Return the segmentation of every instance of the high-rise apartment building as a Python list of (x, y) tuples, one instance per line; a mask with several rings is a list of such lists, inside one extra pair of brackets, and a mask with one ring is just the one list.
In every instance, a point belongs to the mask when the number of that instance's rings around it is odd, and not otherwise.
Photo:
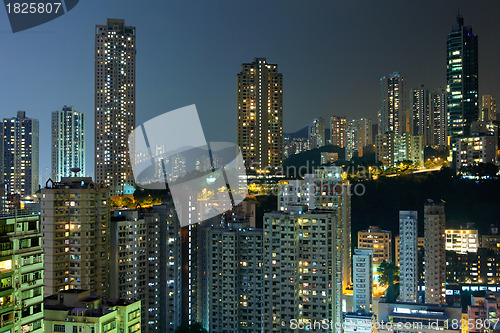
[(400, 279), (400, 289), (399, 300), (402, 302), (416, 302), (418, 298), (417, 282), (418, 278), (417, 261), (418, 261), (417, 238), (417, 226), (418, 220), (416, 211), (399, 211), (399, 232), (400, 242), (399, 247), (400, 266), (400, 271), (399, 275)]
[(32, 332), (39, 333), (46, 332), (43, 327), (44, 312), (43, 307), (43, 286), (44, 282), (43, 271), (43, 252), (41, 247), (39, 227), (39, 215), (34, 216), (20, 216), (0, 219), (0, 299), (0, 332)]
[(358, 147), (358, 124), (356, 120), (353, 120), (349, 122), (347, 127), (345, 136), (346, 140), (345, 149), (345, 157), (346, 161), (350, 161), (353, 157), (358, 156), (359, 156)]
[(129, 155), (128, 136), (135, 127), (136, 55), (136, 34), (135, 27), (126, 26), (124, 20), (116, 19), (108, 19), (106, 25), (97, 25), (95, 39), (95, 175), (96, 183), (103, 183), (110, 188), (110, 195), (119, 195), (132, 192), (134, 181)]
[(7, 184), (7, 193), (12, 194), (17, 194), (23, 196), (28, 196), (34, 194), (39, 188), (39, 122), (35, 119), (27, 118), (25, 111), (18, 111), (16, 117), (3, 119), (3, 123), (1, 127), (2, 147), (3, 153), (1, 156), (0, 167), (2, 171), (2, 180)]
[[(153, 206), (153, 212), (159, 216), (159, 225), (154, 221), (148, 225), (148, 239), (153, 238), (156, 232), (158, 226), (160, 239), (158, 251), (155, 249), (149, 249), (149, 272), (158, 269), (160, 273), (159, 293), (155, 298), (150, 295), (149, 299), (154, 301), (159, 295), (160, 305), (159, 309), (156, 309), (154, 304), (150, 302), (148, 312), (157, 312), (160, 323), (158, 333), (169, 332), (174, 332), (177, 327), (181, 325), (182, 305), (182, 291), (181, 280), (182, 272), (181, 265), (182, 261), (181, 244), (181, 230), (179, 221), (176, 215), (174, 206), (172, 202)], [(157, 320), (148, 319), (148, 325), (154, 325)], [(150, 293), (155, 293), (157, 288), (150, 288)], [(158, 263), (155, 258), (159, 258), (159, 267)]]
[(313, 123), (310, 129), (309, 136), (311, 148), (318, 148), (326, 145), (325, 134), (325, 123), (324, 119), (320, 117), (313, 120)]
[(373, 266), (372, 251), (367, 249), (355, 249), (353, 257), (353, 311), (370, 312), (372, 305), (373, 283)]
[(207, 231), (205, 235), (207, 270), (207, 281), (205, 290), (200, 290), (200, 293), (206, 293), (207, 305), (199, 310), (208, 312), (204, 317), (206, 321), (203, 325), (211, 332), (221, 332), (225, 331), (240, 332), (261, 332), (263, 325), (262, 319), (264, 298), (272, 296), (264, 292), (263, 253), (263, 230), (247, 229), (219, 228), (215, 227)]
[(379, 134), (384, 134), (388, 132), (394, 132), (398, 134), (402, 134), (406, 132), (406, 80), (400, 73), (395, 72), (380, 79), (381, 89), (381, 103), (379, 113)]
[(342, 282), (342, 287), (344, 291), (351, 282), (351, 261), (352, 263), (351, 250), (351, 193), (349, 189), (351, 185), (349, 181), (342, 179), (342, 167), (325, 167), (315, 170), (314, 179), (314, 210), (333, 212), (335, 219), (335, 231), (336, 243), (339, 249), (334, 253), (337, 257), (335, 261), (336, 265), (337, 278)]
[(371, 119), (362, 118), (357, 121), (357, 147), (358, 155), (361, 156), (365, 155), (365, 151), (367, 146), (371, 146), (373, 144), (372, 135), (372, 127), (373, 127)]
[(366, 230), (358, 231), (358, 243), (357, 245), (358, 249), (367, 249), (372, 251), (373, 263), (376, 265), (378, 265), (385, 261), (385, 262), (389, 263), (393, 261), (392, 250), (392, 235), (391, 231), (382, 230), (377, 226), (371, 226)]
[[(400, 246), (400, 237), (399, 235), (395, 237), (394, 245), (395, 243), (395, 262), (396, 266), (400, 267), (400, 252), (399, 254)], [(417, 247), (418, 251), (423, 253), (425, 246), (425, 238), (423, 237), (417, 237)], [(423, 260), (423, 255), (422, 257), (422, 262)]]
[(410, 132), (412, 136), (423, 136), (424, 140), (424, 145), (431, 145), (432, 137), (432, 119), (430, 109), (430, 95), (428, 90), (422, 84), (421, 87), (412, 90), (411, 95), (411, 111), (410, 128)]
[(345, 148), (346, 140), (345, 135), (347, 128), (347, 120), (345, 116), (331, 116), (330, 121), (330, 143), (335, 146), (339, 146), (341, 148)]
[(425, 268), (424, 272), (425, 280), (425, 302), (431, 304), (446, 304), (446, 250), (445, 245), (446, 241), (445, 230), (445, 210), (444, 203), (440, 202), (439, 203), (429, 200), (424, 206), (424, 227), (425, 249)]
[(150, 210), (144, 211), (135, 209), (115, 210), (110, 225), (111, 238), (110, 243), (110, 297), (131, 300), (140, 300), (142, 311), (142, 331), (147, 333), (172, 332), (180, 325), (180, 297), (181, 293), (180, 272), (180, 226), (174, 215), (168, 214), (170, 205), (164, 204), (155, 206)]
[(292, 331), (290, 324), (292, 320), (302, 323), (320, 323), (324, 320), (333, 323), (326, 332), (335, 332), (335, 326), (341, 323), (342, 294), (341, 271), (337, 270), (337, 258), (343, 258), (336, 255), (340, 250), (339, 239), (336, 235), (335, 220), (335, 214), (324, 212), (313, 212), (304, 214), (282, 213), (265, 213), (264, 218), (264, 294), (264, 308), (263, 312), (264, 332), (288, 332)]
[(430, 144), (433, 146), (443, 146), (448, 145), (447, 122), (447, 111), (446, 92), (443, 91), (439, 92), (432, 92), (430, 96), (430, 104), (431, 126), (431, 136), (432, 138)]
[[(62, 177), (70, 177), (74, 176), (81, 177), (85, 176), (85, 117), (84, 113), (77, 111), (72, 107), (64, 106), (62, 110), (52, 112), (51, 129), (52, 127), (51, 136), (52, 143), (51, 148), (51, 154), (52, 180), (59, 182)], [(72, 168), (78, 168), (80, 171), (71, 171)]]
[(491, 95), (483, 95), (482, 97), (481, 112), (481, 116), (479, 120), (488, 122), (497, 120), (497, 112), (496, 99)]
[(263, 171), (267, 169), (271, 171), (281, 167), (283, 160), (283, 76), (278, 71), (278, 64), (268, 64), (265, 58), (255, 58), (253, 62), (242, 64), (242, 70), (237, 76), (237, 143), (241, 150), (247, 170)]
[(478, 36), (473, 34), (472, 27), (468, 26), (464, 26), (464, 18), (458, 15), (457, 20), (447, 38), (447, 105), (448, 135), (451, 136), (452, 143), (457, 137), (470, 134), (470, 127), (473, 121), (478, 120), (479, 113), (478, 96)]
[(376, 148), (376, 160), (382, 163), (386, 167), (395, 167), (405, 161), (410, 161), (417, 165), (423, 165), (424, 159), (424, 154), (423, 136), (411, 136), (408, 132), (401, 135), (390, 132), (389, 133), (377, 135), (376, 140), (377, 141)]
[(109, 272), (110, 210), (109, 189), (99, 184), (93, 183), (91, 177), (67, 177), (56, 183), (49, 180), (41, 191), (40, 195), (41, 207), (41, 222), (42, 242), (45, 258), (45, 295), (49, 296), (55, 294), (61, 290), (78, 289), (88, 290), (93, 294), (101, 296), (108, 296), (109, 288)]

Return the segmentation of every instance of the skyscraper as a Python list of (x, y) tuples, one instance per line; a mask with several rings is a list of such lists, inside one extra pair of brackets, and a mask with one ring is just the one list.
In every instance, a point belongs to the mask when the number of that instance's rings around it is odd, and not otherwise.
[(73, 178), (63, 178), (59, 184), (47, 180), (46, 187), (41, 190), (41, 222), (42, 242), (45, 252), (45, 296), (54, 295), (61, 290), (78, 289), (83, 289), (99, 296), (108, 296), (109, 286), (109, 240), (110, 206), (108, 189), (93, 183), (90, 177), (75, 177)]
[(351, 193), (348, 191), (351, 185), (349, 181), (342, 179), (342, 167), (325, 167), (315, 170), (314, 179), (314, 210), (333, 212), (335, 219), (335, 233), (337, 248), (335, 252), (336, 259), (335, 263), (336, 265), (335, 270), (337, 273), (337, 278), (340, 282), (344, 291), (351, 282)]
[(418, 297), (417, 284), (418, 275), (417, 264), (418, 257), (417, 238), (417, 226), (418, 220), (416, 211), (399, 211), (399, 233), (400, 241), (399, 245), (400, 277), (400, 289), (399, 300), (402, 302), (416, 302)]
[(337, 260), (342, 258), (334, 254), (339, 252), (339, 243), (342, 238), (337, 236), (335, 225), (335, 214), (327, 212), (314, 212), (301, 214), (285, 213), (265, 213), (264, 218), (263, 257), (264, 285), (263, 332), (289, 332), (294, 331), (290, 326), (292, 319), (302, 323), (320, 323), (324, 320), (334, 323), (323, 332), (335, 332), (335, 325), (340, 325), (341, 321), (342, 288), (341, 277), (342, 272), (337, 268), (342, 266)]
[(447, 42), (447, 102), (448, 124), (448, 135), (450, 135), (453, 142), (457, 137), (470, 134), (470, 127), (472, 122), (478, 120), (478, 44), (478, 36), (474, 35), (470, 26), (464, 26), (463, 16), (457, 15), (456, 23), (453, 25), (452, 30), (448, 35)]
[[(85, 118), (83, 113), (76, 110), (72, 107), (64, 106), (62, 110), (52, 112), (52, 126), (51, 137), (52, 141), (51, 150), (52, 180), (59, 182), (62, 177), (67, 177), (76, 176), (81, 177), (85, 176)], [(80, 171), (73, 173), (70, 169), (79, 167)]]
[(106, 25), (97, 25), (95, 39), (95, 175), (96, 183), (103, 183), (110, 188), (111, 195), (119, 195), (133, 191), (133, 177), (129, 157), (128, 136), (135, 127), (135, 88), (136, 42), (135, 27), (125, 26), (125, 21), (118, 19), (108, 19)]
[(429, 200), (424, 206), (424, 227), (425, 249), (425, 268), (424, 272), (425, 280), (425, 302), (431, 304), (446, 304), (446, 298), (445, 294), (446, 288), (446, 246), (445, 223), (445, 210), (444, 203), (440, 202), (439, 203)]
[(2, 160), (0, 164), (3, 169), (3, 180), (7, 185), (7, 192), (11, 194), (18, 194), (22, 196), (34, 194), (39, 188), (39, 125), (38, 120), (26, 117), (25, 111), (18, 111), (17, 116), (9, 119), (4, 118), (1, 130), (3, 139), (2, 145), (3, 151)]
[(313, 123), (310, 129), (309, 136), (311, 147), (312, 148), (318, 148), (323, 146), (326, 144), (325, 137), (325, 123), (324, 119), (320, 117), (313, 120)]
[(431, 115), (430, 110), (429, 91), (422, 84), (421, 87), (416, 89), (413, 89), (411, 95), (411, 111), (410, 128), (410, 132), (412, 136), (423, 136), (424, 146), (431, 145), (432, 137)]
[(262, 328), (263, 300), (266, 294), (263, 289), (263, 231), (245, 228), (240, 229), (232, 228), (210, 228), (204, 235), (207, 250), (205, 254), (207, 263), (207, 282), (200, 292), (206, 295), (207, 301), (207, 306), (200, 309), (200, 311), (206, 311), (204, 326), (211, 332), (222, 332), (226, 331), (239, 332), (260, 332)]
[(481, 119), (479, 119), (479, 120), (488, 122), (497, 120), (497, 114), (496, 99), (491, 95), (483, 95), (482, 98)]
[(366, 153), (365, 148), (373, 144), (372, 137), (372, 123), (371, 119), (362, 118), (357, 121), (357, 146), (358, 156), (362, 156)]
[(358, 122), (355, 120), (351, 120), (348, 124), (345, 134), (345, 141), (346, 139), (345, 148), (345, 157), (346, 161), (350, 161), (353, 157), (358, 156), (358, 143), (357, 145), (358, 139)]
[(381, 89), (381, 103), (379, 113), (379, 133), (384, 134), (388, 132), (394, 132), (397, 134), (402, 134), (406, 132), (406, 80), (400, 73), (395, 72), (380, 79)]
[(253, 62), (242, 64), (242, 70), (237, 76), (237, 143), (241, 150), (247, 170), (263, 171), (267, 170), (271, 171), (281, 167), (283, 160), (283, 79), (282, 74), (278, 73), (278, 64), (268, 64), (265, 58), (255, 58)]
[(432, 130), (432, 138), (431, 145), (436, 146), (443, 146), (448, 145), (447, 122), (447, 111), (446, 94), (444, 90), (437, 92), (432, 92), (430, 98), (430, 113), (432, 118), (431, 122)]
[(339, 146), (340, 148), (344, 148), (346, 143), (346, 139), (345, 136), (347, 128), (347, 121), (346, 117), (336, 116), (332, 116), (330, 119), (330, 126), (331, 144), (335, 146)]

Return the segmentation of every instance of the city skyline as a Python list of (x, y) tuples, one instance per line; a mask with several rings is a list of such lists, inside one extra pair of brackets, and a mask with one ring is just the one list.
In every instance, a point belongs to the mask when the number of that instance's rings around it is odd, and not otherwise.
[[(451, 5), (447, 2), (432, 3), (436, 10), (431, 13), (424, 12), (415, 4), (376, 7), (372, 4), (365, 4), (366, 12), (345, 4), (337, 13), (333, 5), (313, 4), (305, 9), (321, 16), (312, 23), (310, 17), (304, 17), (304, 24), (296, 27), (287, 22), (302, 5), (293, 3), (286, 7), (277, 18), (279, 43), (273, 43), (270, 37), (251, 37), (254, 45), (237, 42), (234, 47), (227, 49), (230, 28), (240, 23), (228, 17), (228, 12), (239, 9), (235, 3), (225, 9), (215, 5), (187, 10), (181, 5), (160, 5), (157, 12), (146, 15), (131, 2), (117, 8), (105, 4), (99, 13), (91, 12), (92, 2), (81, 4), (77, 10), (51, 23), (12, 37), (5, 34), (6, 48), (20, 51), (22, 64), (10, 54), (1, 55), (2, 62), (12, 64), (5, 75), (13, 78), (3, 84), (7, 98), (3, 117), (12, 116), (18, 110), (24, 110), (41, 121), (41, 129), (48, 127), (44, 117), (64, 104), (73, 105), (88, 116), (87, 131), (92, 124), (92, 78), (88, 71), (93, 66), (92, 51), (93, 27), (109, 17), (124, 18), (128, 24), (139, 27), (144, 38), (138, 45), (139, 51), (137, 69), (139, 74), (137, 85), (137, 123), (150, 117), (194, 102), (199, 106), (201, 119), (209, 140), (234, 141), (235, 132), (220, 130), (234, 126), (235, 102), (234, 78), (241, 63), (256, 56), (265, 56), (270, 62), (279, 64), (285, 78), (284, 95), (284, 132), (293, 132), (310, 123), (313, 117), (329, 118), (333, 114), (345, 114), (350, 118), (365, 117), (375, 119), (378, 105), (377, 79), (398, 70), (408, 79), (408, 87), (416, 87), (423, 83), (431, 90), (437, 90), (446, 85), (446, 51), (443, 43), (454, 21), (458, 5), (467, 25), (474, 26), (474, 33), (479, 35), (480, 75), (479, 94), (497, 95), (500, 85), (494, 81), (496, 60), (493, 55), (499, 46), (494, 37), (498, 29), (487, 18), (499, 4), (488, 2), (472, 5), (460, 1)], [(219, 19), (217, 24), (209, 22), (205, 16), (193, 29), (183, 29), (179, 35), (165, 34), (165, 40), (170, 48), (160, 56), (154, 53), (155, 38), (147, 36), (152, 31), (168, 31), (167, 26), (174, 28), (181, 26), (178, 18), (163, 19), (162, 13), (168, 8), (172, 14), (200, 16), (205, 9)], [(402, 34), (408, 34), (410, 29), (412, 39), (425, 46), (418, 52), (393, 51), (390, 55), (384, 51), (365, 52), (380, 49), (376, 42), (388, 49), (396, 40), (405, 45)], [(410, 12), (427, 16), (431, 22), (422, 26), (423, 31), (411, 31)], [(401, 31), (391, 32), (386, 23), (388, 16), (397, 11), (401, 13), (397, 20), (404, 20)], [(50, 173), (50, 157), (42, 145), (40, 165), (43, 181)], [(38, 73), (40, 78), (28, 83), (13, 74), (28, 70)], [(288, 46), (301, 41), (306, 46), (303, 51), (293, 54), (282, 51)], [(357, 42), (368, 25), (374, 32), (372, 38), (362, 46)], [(328, 13), (333, 14), (336, 24), (344, 24), (346, 34), (332, 34), (334, 28)], [(35, 61), (23, 48), (37, 46), (41, 43), (43, 47)], [(182, 52), (205, 46), (212, 52), (215, 47), (217, 52), (204, 55)], [(318, 40), (330, 40), (339, 48), (321, 43), (308, 42), (308, 36), (313, 33), (318, 36)], [(52, 57), (54, 49), (63, 53), (70, 49), (79, 50), (70, 57)], [(206, 88), (203, 82), (213, 71), (217, 73), (213, 87)], [(52, 65), (63, 66), (65, 70), (50, 76), (45, 73)], [(65, 85), (61, 75), (81, 78), (73, 85)], [(366, 98), (353, 98), (353, 85), (360, 88)], [(93, 159), (91, 155), (87, 159), (87, 174), (93, 174)], [(280, 8), (277, 3), (269, 7), (270, 14), (261, 14), (263, 19)], [(50, 134), (42, 130), (39, 142), (48, 142)], [(390, 42), (379, 38), (391, 33), (395, 34)], [(384, 12), (377, 15), (366, 14), (371, 9)], [(92, 151), (93, 141), (88, 139), (86, 150)], [(214, 55), (217, 59), (209, 66), (204, 66)], [(347, 18), (360, 15), (355, 24)], [(341, 66), (332, 65), (331, 58), (336, 60)], [(346, 12), (346, 19), (337, 14)], [(362, 70), (364, 80), (358, 81)], [(200, 24), (208, 30), (198, 29)], [(303, 63), (304, 59), (316, 61)], [(25, 99), (26, 93), (33, 98)], [(39, 87), (54, 87), (45, 90)], [(160, 84), (152, 85), (151, 80)], [(23, 89), (18, 88), (22, 81)]]

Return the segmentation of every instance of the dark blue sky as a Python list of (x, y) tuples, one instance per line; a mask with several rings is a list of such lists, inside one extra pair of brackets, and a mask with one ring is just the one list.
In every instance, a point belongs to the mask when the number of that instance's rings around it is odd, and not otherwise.
[(50, 168), (50, 112), (68, 104), (87, 114), (87, 173), (93, 174), (94, 50), (94, 25), (105, 23), (107, 18), (124, 18), (127, 24), (137, 27), (137, 124), (167, 111), (194, 103), (198, 108), (204, 129), (210, 141), (235, 141), (236, 105), (235, 75), (239, 72), (241, 63), (251, 61), (255, 57), (267, 57), (269, 62), (277, 63), (284, 78), (284, 113), (285, 131), (295, 131), (310, 123), (313, 117), (321, 116), (326, 118), (333, 114), (346, 115), (350, 118), (365, 116), (375, 119), (379, 104), (379, 77), (394, 71), (401, 71), (408, 78), (408, 89), (424, 83), (434, 90), (445, 86), (445, 43), (459, 5), (467, 25), (472, 25), (475, 33), (479, 35), (480, 75), (479, 79), (480, 93), (492, 93), (500, 97), (500, 27), (497, 23), (500, 1), (478, 1), (423, 0), (415, 1), (330, 1), (324, 0), (304, 1), (244, 1), (222, 0), (200, 1), (81, 0), (79, 5), (67, 14), (42, 26), (15, 34), (11, 33), (5, 10), (0, 8), (0, 35), (1, 41), (0, 64), (1, 117), (11, 117), (19, 110), (26, 110), (28, 116), (40, 119), (40, 171), (44, 182)]

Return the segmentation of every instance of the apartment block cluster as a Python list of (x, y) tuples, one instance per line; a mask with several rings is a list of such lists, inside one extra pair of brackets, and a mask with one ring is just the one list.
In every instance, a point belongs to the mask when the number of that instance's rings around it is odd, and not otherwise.
[[(95, 26), (95, 180), (85, 174), (85, 114), (68, 105), (52, 113), (51, 149), (52, 175), (39, 187), (39, 123), (21, 111), (14, 118), (4, 119), (1, 128), (2, 185), (0, 196), (0, 332), (173, 332), (183, 324), (199, 323), (210, 332), (291, 332), (293, 323), (305, 328), (328, 319), (330, 333), (350, 321), (372, 325), (372, 317), (390, 323), (421, 322), (427, 331), (435, 321), (439, 331), (459, 331), (449, 323), (464, 318), (493, 320), (500, 314), (495, 298), (500, 291), (500, 239), (495, 232), (481, 237), (474, 229), (445, 229), (445, 204), (428, 200), (424, 206), (424, 237), (418, 238), (418, 212), (402, 210), (399, 215), (399, 236), (394, 241), (391, 233), (374, 226), (358, 234), (358, 247), (352, 252), (350, 184), (338, 166), (321, 167), (300, 179), (284, 181), (278, 186), (277, 211), (266, 212), (258, 222), (255, 202), (248, 200), (232, 210), (206, 220), (208, 212), (193, 204), (185, 209), (201, 222), (181, 228), (172, 201), (164, 198), (162, 204), (133, 208), (111, 208), (112, 197), (131, 195), (135, 190), (127, 139), (135, 125), (135, 79), (136, 31), (123, 20), (109, 19), (105, 25)], [(345, 117), (331, 116), (329, 139), (323, 118), (316, 119), (305, 140), (283, 137), (283, 75), (263, 57), (243, 65), (237, 77), (237, 142), (249, 173), (269, 173), (281, 168), (285, 156), (331, 143), (345, 149), (345, 158), (328, 152), (321, 157), (327, 163), (373, 154), (387, 168), (405, 161), (423, 165), (423, 148), (450, 146), (457, 166), (496, 162), (497, 142), (495, 98), (485, 94), (480, 113), (477, 92), (477, 38), (459, 16), (448, 39), (448, 85), (446, 91), (430, 92), (422, 86), (411, 92), (411, 109), (406, 107), (405, 78), (398, 72), (381, 79), (382, 96), (378, 125), (365, 118), (349, 121)], [(399, 297), (391, 297), (397, 275), (389, 273), (384, 301), (377, 301), (383, 267), (394, 261), (399, 270)], [(465, 310), (457, 306), (465, 292), (484, 292), (484, 296), (473, 295)], [(185, 159), (172, 166), (182, 175)]]
[[(284, 157), (330, 144), (345, 149), (345, 156), (330, 152), (322, 152), (321, 164), (334, 163), (338, 161), (350, 161), (355, 157), (371, 156), (379, 166), (386, 168), (397, 167), (407, 162), (417, 167), (451, 165), (458, 171), (466, 175), (467, 169), (482, 164), (498, 164), (498, 125), (496, 99), (490, 94), (478, 95), (478, 40), (470, 26), (465, 26), (463, 18), (459, 15), (447, 38), (446, 89), (433, 90), (424, 85), (411, 89), (407, 88), (407, 78), (398, 71), (380, 78), (380, 105), (377, 122), (364, 118), (350, 120), (345, 116), (333, 115), (330, 119), (329, 130), (324, 118), (315, 118), (306, 135), (293, 136), (285, 135)], [(448, 152), (447, 156), (424, 156), (425, 147)]]

